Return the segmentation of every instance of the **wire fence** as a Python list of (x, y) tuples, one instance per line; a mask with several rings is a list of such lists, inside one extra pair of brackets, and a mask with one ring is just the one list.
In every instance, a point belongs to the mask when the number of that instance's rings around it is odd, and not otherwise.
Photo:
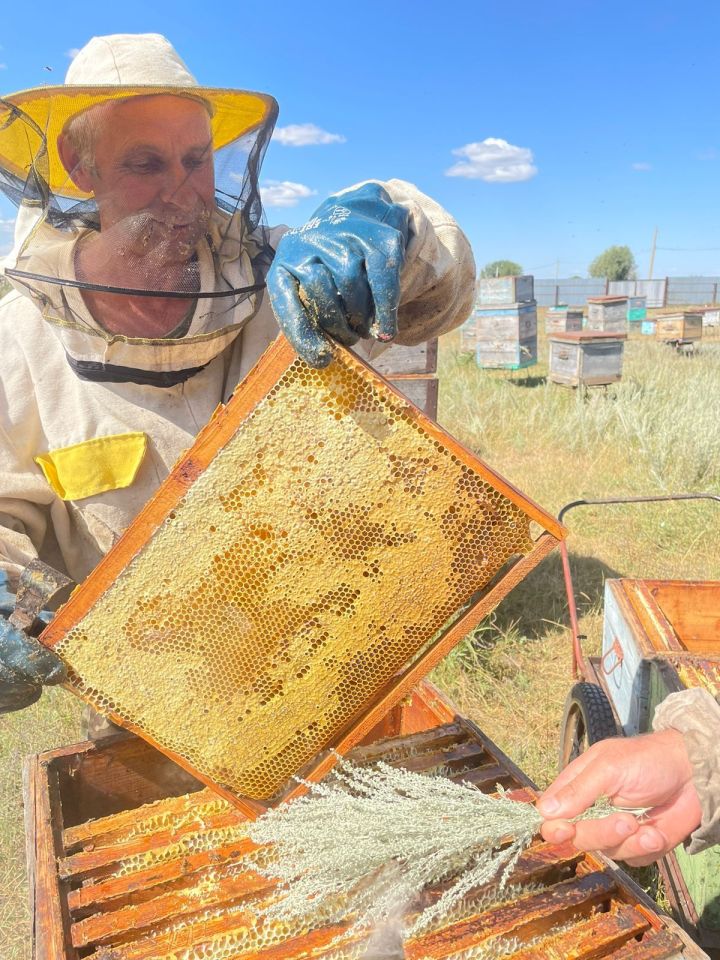
[(535, 279), (535, 299), (540, 306), (551, 306), (562, 304), (577, 306), (585, 305), (588, 298), (608, 295), (636, 297), (647, 297), (647, 308), (658, 308), (681, 304), (708, 305), (720, 303), (720, 277), (691, 277), (687, 278), (664, 278), (649, 280), (611, 281), (574, 278), (553, 280)]

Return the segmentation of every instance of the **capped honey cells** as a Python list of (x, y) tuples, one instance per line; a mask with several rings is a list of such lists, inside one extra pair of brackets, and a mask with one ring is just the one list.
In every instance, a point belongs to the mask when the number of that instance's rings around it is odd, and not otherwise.
[(500, 492), (488, 468), (463, 461), (415, 409), (345, 351), (338, 350), (333, 364), (319, 371), (296, 359), (289, 363), (106, 591), (53, 647), (69, 666), (71, 685), (100, 711), (116, 716), (208, 779), (235, 794), (263, 801), (277, 795), (293, 776), (352, 725), (372, 701), (512, 558), (533, 548), (523, 497)]

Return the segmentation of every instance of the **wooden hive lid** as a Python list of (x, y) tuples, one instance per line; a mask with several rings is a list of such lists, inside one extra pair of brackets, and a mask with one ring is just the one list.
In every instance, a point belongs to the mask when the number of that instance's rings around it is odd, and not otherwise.
[(548, 339), (566, 342), (584, 343), (588, 342), (599, 341), (603, 342), (610, 341), (620, 341), (628, 339), (626, 333), (599, 331), (583, 330), (585, 331), (566, 331), (555, 332), (548, 334)]

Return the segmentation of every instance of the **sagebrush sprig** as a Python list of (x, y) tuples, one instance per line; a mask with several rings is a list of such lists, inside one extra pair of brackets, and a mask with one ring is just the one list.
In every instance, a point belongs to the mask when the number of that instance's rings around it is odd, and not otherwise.
[[(543, 819), (532, 804), (508, 799), (499, 786), (499, 796), (489, 797), (470, 784), (452, 782), (445, 777), (421, 775), (381, 763), (361, 768), (341, 760), (329, 781), (308, 785), (310, 794), (267, 812), (249, 828), (254, 843), (274, 845), (272, 859), (260, 870), (279, 881), (279, 896), (265, 911), (269, 920), (309, 917), (331, 902), (337, 905), (336, 922), (351, 922), (351, 933), (385, 924), (407, 910), (427, 888), (443, 883), (451, 884), (434, 902), (419, 911), (407, 932), (413, 936), (445, 917), (474, 889), (492, 884), (502, 891), (520, 857), (540, 828)], [(593, 815), (604, 815), (614, 808), (606, 804)]]

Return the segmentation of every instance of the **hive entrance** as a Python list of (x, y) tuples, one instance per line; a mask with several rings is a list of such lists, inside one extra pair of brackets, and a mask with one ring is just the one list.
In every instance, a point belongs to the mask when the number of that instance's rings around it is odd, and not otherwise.
[[(86, 699), (230, 793), (263, 802), (276, 797), (298, 771), (312, 765), (324, 749), (338, 745), (382, 700), (386, 709), (404, 690), (390, 690), (398, 673), (405, 677), (422, 661), (424, 673), (463, 632), (447, 641), (447, 633), (477, 591), (490, 583), (512, 558), (524, 558), (528, 570), (550, 546), (536, 547), (529, 533), (531, 518), (558, 535), (558, 525), (458, 445), (346, 351), (339, 350), (331, 367), (313, 371), (279, 341), (208, 427), (116, 547), (61, 612), (43, 637), (69, 663), (71, 684)], [(471, 607), (477, 618), (507, 590), (515, 575), (495, 586), (487, 605)]]

